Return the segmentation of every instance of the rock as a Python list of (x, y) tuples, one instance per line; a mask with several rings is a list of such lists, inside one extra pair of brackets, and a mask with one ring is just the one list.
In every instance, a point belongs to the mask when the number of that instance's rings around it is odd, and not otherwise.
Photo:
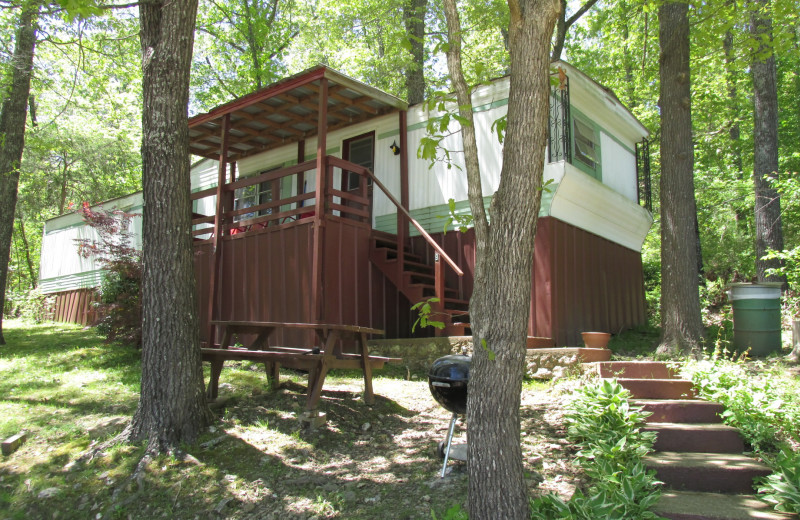
[(60, 493), (60, 489), (56, 487), (50, 487), (52, 488), (47, 488), (41, 491), (37, 496), (38, 499), (43, 500), (51, 498), (59, 494)]
[(368, 422), (367, 422), (363, 424), (362, 423), (361, 430), (365, 432), (369, 430), (371, 428), (371, 424)]
[(553, 372), (546, 368), (539, 368), (536, 373), (534, 373), (531, 377), (535, 379), (549, 380), (553, 378)]
[(217, 513), (221, 513), (227, 506), (228, 503), (234, 499), (231, 498), (224, 498), (218, 502), (214, 509)]

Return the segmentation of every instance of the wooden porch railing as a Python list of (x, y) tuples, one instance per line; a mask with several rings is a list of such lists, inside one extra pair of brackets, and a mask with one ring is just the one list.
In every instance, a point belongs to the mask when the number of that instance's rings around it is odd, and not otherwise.
[[(369, 194), (369, 181), (384, 193), (398, 211), (398, 280), (402, 280), (402, 272), (404, 265), (404, 245), (407, 226), (403, 219), (412, 224), (435, 252), (435, 293), (442, 307), (444, 303), (444, 269), (442, 261), (448, 264), (458, 276), (463, 276), (463, 272), (457, 265), (369, 169), (333, 156), (327, 156), (323, 162), (326, 176), (323, 183), (322, 215), (316, 216), (317, 190), (304, 193), (297, 193), (303, 189), (305, 172), (316, 170), (318, 163), (316, 159), (288, 167), (237, 180), (222, 186), (222, 205), (216, 205), (220, 210), (219, 239), (228, 240), (249, 233), (261, 233), (280, 228), (310, 223), (329, 218), (344, 218), (371, 229), (371, 202)], [(234, 198), (236, 190), (266, 182), (273, 182), (272, 200), (245, 208), (234, 209)], [(193, 233), (197, 245), (213, 242), (215, 215), (194, 214), (192, 219)], [(191, 200), (200, 200), (218, 194), (218, 188), (210, 188), (192, 194)], [(281, 199), (281, 187), (287, 178), (292, 181), (294, 195)], [(340, 189), (349, 187), (347, 171), (358, 175), (358, 186), (352, 185), (352, 189)], [(240, 216), (252, 214), (257, 215), (248, 219)], [(335, 183), (337, 171), (339, 183)]]
[[(416, 229), (435, 252), (434, 284), (436, 297), (439, 301), (440, 310), (444, 308), (445, 294), (445, 275), (442, 260), (448, 264), (458, 276), (463, 276), (463, 272), (438, 243), (436, 243), (420, 224), (410, 214), (402, 205), (370, 170), (361, 166), (355, 165), (334, 157), (328, 157), (329, 164), (340, 167), (344, 170), (345, 168), (371, 180), (384, 194)], [(404, 265), (404, 244), (400, 241), (403, 236), (400, 225), (398, 225), (398, 246), (397, 250), (398, 260), (398, 280), (402, 280), (402, 273)]]

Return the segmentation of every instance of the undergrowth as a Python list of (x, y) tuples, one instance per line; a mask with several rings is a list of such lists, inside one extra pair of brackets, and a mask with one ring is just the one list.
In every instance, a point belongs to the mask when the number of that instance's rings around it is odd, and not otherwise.
[(800, 386), (797, 381), (786, 377), (782, 367), (778, 364), (764, 366), (762, 362), (747, 364), (747, 352), (739, 354), (730, 352), (726, 341), (718, 339), (710, 359), (688, 362), (683, 369), (683, 376), (693, 381), (700, 397), (720, 403), (726, 408), (722, 416), (725, 423), (738, 429), (746, 442), (775, 472), (762, 481), (758, 489), (764, 499), (779, 511), (800, 513), (800, 455), (795, 451), (800, 444)]
[(626, 520), (660, 518), (650, 510), (658, 501), (660, 493), (654, 472), (646, 470), (641, 460), (652, 450), (655, 434), (641, 430), (648, 413), (637, 407), (631, 406), (628, 401), (629, 393), (615, 381), (606, 380), (582, 387), (575, 392), (567, 412), (568, 437), (579, 450), (577, 454), (578, 463), (591, 482), (586, 494), (578, 490), (568, 502), (553, 494), (547, 494), (531, 502), (531, 519), (594, 519), (598, 518)]

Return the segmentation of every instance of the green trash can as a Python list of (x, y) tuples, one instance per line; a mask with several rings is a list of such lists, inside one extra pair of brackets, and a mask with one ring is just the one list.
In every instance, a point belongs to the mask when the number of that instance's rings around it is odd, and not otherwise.
[(780, 303), (781, 289), (781, 282), (766, 282), (757, 284), (745, 283), (734, 283), (729, 286), (728, 295), (733, 307), (734, 332), (733, 347), (735, 351), (742, 352), (750, 348), (750, 356), (766, 356), (781, 349), (781, 307)]

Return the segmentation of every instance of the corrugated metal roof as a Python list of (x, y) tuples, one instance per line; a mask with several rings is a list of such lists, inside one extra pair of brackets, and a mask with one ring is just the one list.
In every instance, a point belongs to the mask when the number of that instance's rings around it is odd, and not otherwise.
[(236, 160), (308, 138), (317, 135), (320, 88), (322, 78), (328, 79), (327, 128), (331, 131), (395, 111), (407, 109), (407, 103), (397, 98), (324, 66), (320, 65), (220, 106), (207, 113), (192, 117), (189, 121), (190, 151), (195, 155), (216, 159), (220, 156), (222, 139), (221, 132), (224, 116), (230, 115), (230, 122), (228, 160)]

